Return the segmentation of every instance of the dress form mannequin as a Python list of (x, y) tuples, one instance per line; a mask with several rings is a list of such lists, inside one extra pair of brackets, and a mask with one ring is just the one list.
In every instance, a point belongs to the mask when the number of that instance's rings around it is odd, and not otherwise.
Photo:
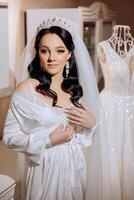
[(133, 47), (134, 43), (134, 39), (131, 34), (130, 32), (130, 28), (129, 26), (119, 25), (115, 25), (113, 28), (113, 33), (111, 37), (110, 36), (109, 41), (112, 47), (121, 57), (125, 57), (131, 48)]
[(111, 163), (111, 177), (113, 185), (117, 195), (115, 200), (133, 200), (134, 194), (134, 136), (133, 132), (134, 128), (134, 39), (130, 33), (130, 26), (115, 25), (113, 29), (114, 30), (112, 36), (107, 40), (103, 41), (98, 44), (98, 55), (100, 63), (104, 77), (105, 86), (100, 95), (105, 114), (106, 125), (108, 138), (109, 152), (109, 159)]
[[(134, 69), (133, 61), (134, 57), (134, 37), (131, 35), (130, 30), (130, 26), (124, 25), (115, 25), (113, 28), (113, 33), (111, 37), (107, 40), (99, 43), (98, 46), (97, 51), (99, 59), (99, 63), (100, 61), (102, 71), (105, 78), (104, 83), (105, 81), (105, 88), (106, 88), (108, 84), (107, 83), (107, 79), (109, 79), (108, 74), (106, 71), (107, 70), (104, 66), (106, 63), (106, 55), (105, 51), (103, 47), (103, 42), (107, 45), (105, 46), (109, 46), (110, 53), (114, 53), (115, 56), (116, 52), (120, 57), (125, 59), (124, 62), (126, 62), (127, 66), (128, 66), (129, 78), (130, 79), (131, 79), (132, 73)], [(106, 77), (105, 74), (105, 73), (107, 73)]]

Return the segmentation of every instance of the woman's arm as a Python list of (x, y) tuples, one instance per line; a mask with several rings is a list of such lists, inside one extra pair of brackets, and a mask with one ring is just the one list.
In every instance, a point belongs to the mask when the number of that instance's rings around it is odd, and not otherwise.
[[(5, 124), (3, 136), (3, 140), (6, 145), (10, 148), (17, 151), (22, 152), (24, 152), (29, 158), (35, 162), (39, 162), (40, 155), (43, 149), (45, 148), (49, 148), (53, 146), (67, 142), (73, 137), (74, 133), (72, 126), (68, 125), (60, 125), (55, 128), (51, 129), (53, 128), (48, 129), (43, 126), (44, 125), (39, 124), (36, 128), (32, 128), (28, 131), (26, 130), (21, 126), (20, 119), (23, 120), (23, 117), (21, 117), (19, 111), (18, 113), (16, 109), (14, 109), (14, 105), (11, 105), (11, 106), (8, 112)], [(31, 124), (31, 119), (27, 119)]]
[(20, 118), (19, 114), (14, 113), (14, 111), (10, 108), (8, 112), (4, 128), (3, 136), (3, 140), (6, 145), (10, 148), (17, 151), (22, 152), (24, 152), (29, 158), (35, 162), (38, 162), (42, 151), (48, 144), (48, 137), (46, 133), (45, 135), (45, 131), (42, 126), (35, 128), (31, 129), (28, 134), (24, 129), (23, 130), (18, 120), (17, 119), (17, 114), (19, 119)]

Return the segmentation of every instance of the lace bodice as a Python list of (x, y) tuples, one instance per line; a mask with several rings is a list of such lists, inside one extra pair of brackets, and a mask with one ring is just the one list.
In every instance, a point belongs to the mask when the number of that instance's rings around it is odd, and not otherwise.
[(116, 94), (121, 95), (130, 96), (134, 94), (134, 46), (130, 49), (126, 56), (127, 57), (122, 58), (111, 46), (109, 42), (110, 41), (104, 41), (98, 44), (98, 54), (104, 76), (105, 84), (104, 90), (116, 93)]

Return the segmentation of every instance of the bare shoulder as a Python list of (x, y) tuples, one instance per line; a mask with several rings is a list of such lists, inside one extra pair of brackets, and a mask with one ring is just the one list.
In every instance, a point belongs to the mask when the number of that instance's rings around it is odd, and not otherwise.
[(34, 88), (38, 85), (39, 85), (39, 81), (37, 79), (29, 78), (27, 79), (22, 82), (17, 86), (16, 91), (18, 91), (23, 92), (28, 90), (30, 85)]

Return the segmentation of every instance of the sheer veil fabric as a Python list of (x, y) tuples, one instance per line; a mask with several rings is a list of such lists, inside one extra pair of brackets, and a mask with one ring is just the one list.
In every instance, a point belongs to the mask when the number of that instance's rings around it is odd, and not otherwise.
[[(113, 188), (110, 177), (111, 177), (109, 169), (108, 150), (108, 146), (106, 132), (104, 116), (100, 100), (93, 67), (89, 54), (85, 45), (79, 34), (76, 24), (74, 22), (70, 22), (71, 24), (72, 30), (71, 30), (75, 47), (74, 53), (77, 65), (79, 78), (81, 84), (83, 89), (83, 103), (89, 107), (96, 118), (97, 127), (95, 132), (96, 132), (94, 137), (92, 146), (89, 148), (89, 152), (86, 156), (87, 162), (88, 163), (87, 170), (88, 174), (87, 179), (87, 188), (84, 200), (117, 200), (116, 196), (113, 196), (113, 194), (116, 195)], [(32, 41), (28, 41), (23, 53), (20, 64), (20, 68), (18, 68), (16, 79), (17, 84), (24, 80), (28, 77), (27, 66), (32, 60), (35, 54), (34, 46), (36, 31), (31, 40)], [(20, 167), (21, 176), (24, 177), (24, 170)], [(20, 165), (22, 167), (22, 161)]]

